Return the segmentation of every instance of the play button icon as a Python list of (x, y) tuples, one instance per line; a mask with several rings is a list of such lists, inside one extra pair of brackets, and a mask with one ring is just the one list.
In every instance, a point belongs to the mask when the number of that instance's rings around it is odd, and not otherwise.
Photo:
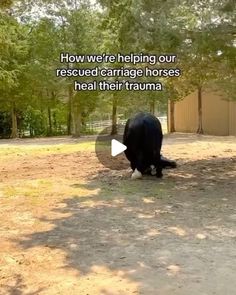
[(107, 127), (102, 130), (99, 134), (96, 139), (95, 150), (97, 158), (102, 165), (107, 168), (111, 170), (125, 170), (129, 168), (130, 164), (126, 157), (124, 153), (123, 153), (127, 148), (122, 142), (124, 130), (124, 125), (118, 125), (117, 127), (118, 131), (118, 135), (110, 135), (112, 126)]
[(118, 141), (119, 140), (113, 139), (112, 138), (111, 145), (111, 154), (114, 158), (115, 157), (125, 151), (128, 148), (123, 144)]

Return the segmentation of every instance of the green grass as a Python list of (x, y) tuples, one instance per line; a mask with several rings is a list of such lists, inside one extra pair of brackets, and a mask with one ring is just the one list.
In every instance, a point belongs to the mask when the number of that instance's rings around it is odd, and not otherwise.
[[(81, 152), (90, 151), (88, 152), (95, 151), (95, 140), (89, 140), (87, 141), (83, 141), (76, 143), (61, 144), (51, 145), (26, 145), (28, 144), (22, 145), (4, 145), (0, 147), (0, 159), (7, 158), (15, 156), (23, 156), (40, 155), (59, 154)], [(102, 150), (110, 148), (110, 142), (108, 141), (102, 141), (97, 144), (97, 148)]]
[(145, 181), (133, 181), (129, 179), (125, 180), (122, 180), (116, 187), (116, 191), (118, 191), (122, 195), (144, 195), (147, 197), (151, 197), (160, 198), (168, 193), (169, 193), (170, 189), (174, 187), (174, 183), (167, 183), (154, 177), (149, 180), (145, 178)]
[(99, 192), (101, 188), (95, 187), (93, 189), (85, 187), (87, 185), (79, 185), (73, 186), (70, 182), (65, 180), (63, 183), (60, 180), (60, 186), (58, 186), (59, 180), (57, 179), (30, 179), (26, 180), (17, 181), (13, 184), (3, 184), (1, 187), (2, 196), (5, 198), (9, 198), (24, 197), (30, 200), (34, 203), (41, 200), (42, 202), (42, 198), (56, 198), (58, 199), (70, 196), (81, 198), (79, 197), (91, 197), (96, 196)]
[(133, 199), (143, 197), (148, 198), (152, 198), (161, 199), (169, 197), (171, 192), (174, 187), (174, 182), (159, 180), (152, 176), (149, 180), (147, 176), (145, 180), (134, 181), (128, 178), (126, 179), (121, 179), (111, 184), (104, 182), (97, 181), (83, 184), (75, 184), (75, 187), (84, 189), (93, 190), (99, 187), (99, 196), (104, 199), (114, 199), (115, 197), (122, 198), (126, 198), (130, 200)]
[(17, 182), (13, 185), (8, 184), (8, 185), (3, 186), (3, 193), (4, 197), (11, 198), (13, 198), (19, 196), (32, 197), (37, 197), (51, 191), (53, 186), (52, 182), (46, 179), (39, 179), (35, 180), (26, 180)]
[(46, 145), (12, 145), (2, 146), (0, 149), (0, 158), (6, 158), (14, 156), (43, 155), (51, 154), (70, 153), (88, 151), (94, 151), (95, 147), (95, 142), (93, 141), (85, 141), (87, 142), (82, 142), (71, 144)]

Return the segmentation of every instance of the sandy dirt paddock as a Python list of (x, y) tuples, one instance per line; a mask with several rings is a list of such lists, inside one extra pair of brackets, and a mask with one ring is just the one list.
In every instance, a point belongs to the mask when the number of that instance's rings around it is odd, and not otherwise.
[(123, 170), (112, 171), (99, 164), (94, 151), (94, 138), (90, 137), (77, 140), (65, 137), (61, 138), (26, 140), (0, 141), (0, 294), (19, 295), (117, 295), (134, 294), (159, 295), (234, 295), (236, 288), (236, 138), (175, 134), (164, 138), (163, 155), (177, 161), (179, 167), (174, 170), (165, 170), (162, 180), (147, 175), (141, 180), (131, 181), (130, 177), (131, 172), (124, 157), (120, 160)]

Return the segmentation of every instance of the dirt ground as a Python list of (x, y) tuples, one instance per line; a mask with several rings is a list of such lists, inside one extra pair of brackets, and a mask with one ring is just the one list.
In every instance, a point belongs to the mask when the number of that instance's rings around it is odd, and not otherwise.
[(172, 170), (165, 170), (163, 179), (147, 176), (140, 180), (131, 181), (130, 176), (131, 172), (125, 159), (121, 159), (124, 170), (112, 171), (101, 165), (94, 154), (94, 137), (77, 140), (65, 137), (61, 138), (26, 140), (0, 141), (0, 294), (21, 295), (71, 295), (121, 295), (130, 294), (163, 295), (234, 295), (236, 288), (236, 138), (175, 134), (164, 138), (163, 155), (177, 161), (179, 168)]

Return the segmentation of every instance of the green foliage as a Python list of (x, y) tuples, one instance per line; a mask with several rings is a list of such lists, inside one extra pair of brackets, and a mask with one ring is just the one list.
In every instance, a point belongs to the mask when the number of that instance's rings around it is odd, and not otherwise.
[[(97, 5), (91, 5), (91, 1), (81, 0), (32, 0), (1, 0), (0, 5), (0, 112), (4, 111), (5, 117), (0, 120), (0, 130), (9, 130), (9, 118), (18, 123), (18, 131), (22, 130), (27, 134), (34, 136), (60, 134), (68, 132), (79, 135), (81, 126), (85, 126), (86, 121), (92, 118), (107, 118), (111, 115), (124, 118), (139, 110), (155, 110), (161, 115), (166, 109), (168, 100), (180, 100), (196, 88), (215, 83), (221, 87), (230, 99), (235, 99), (235, 70), (236, 66), (235, 27), (236, 16), (235, 9), (236, 5), (234, 0), (211, 1), (201, 0), (166, 1), (162, 0), (103, 0), (97, 1)], [(78, 64), (60, 64), (59, 57), (61, 52), (69, 52), (73, 54), (124, 53), (136, 52), (159, 54), (163, 53), (177, 54), (178, 62), (175, 66), (182, 70), (183, 75), (178, 78), (164, 79), (156, 78), (147, 80), (160, 81), (164, 84), (164, 91), (155, 93), (143, 92), (121, 92), (117, 93), (107, 92), (73, 92), (73, 85), (74, 79), (66, 78), (59, 79), (55, 77), (55, 69), (59, 67), (78, 67)], [(79, 80), (87, 82), (92, 80), (85, 77)], [(122, 65), (111, 64), (102, 66), (112, 66), (117, 67)], [(12, 128), (17, 128), (12, 122)], [(167, 64), (162, 67), (171, 67)], [(92, 65), (83, 65), (84, 68)], [(13, 134), (17, 135), (17, 129)]]
[(10, 136), (11, 126), (11, 119), (8, 113), (6, 112), (0, 112), (0, 138), (6, 138)]
[(6, 14), (0, 13), (0, 90), (3, 91), (11, 90), (18, 86), (19, 78), (24, 70), (24, 62), (28, 49), (26, 39), (26, 32), (15, 20), (11, 18)]
[(0, 9), (3, 9), (8, 8), (13, 4), (13, 0), (2, 0), (0, 3)]

